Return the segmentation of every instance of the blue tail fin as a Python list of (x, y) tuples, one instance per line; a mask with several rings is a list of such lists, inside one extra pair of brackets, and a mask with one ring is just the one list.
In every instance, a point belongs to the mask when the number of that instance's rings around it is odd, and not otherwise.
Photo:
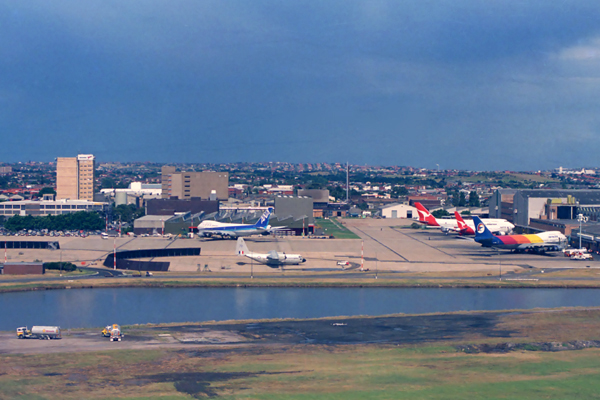
[(485, 225), (478, 216), (473, 216), (473, 219), (475, 227), (475, 239), (476, 241), (489, 239), (493, 239), (495, 237), (494, 236)]
[(255, 227), (260, 228), (267, 228), (269, 223), (270, 217), (274, 209), (270, 206), (262, 215), (255, 225)]

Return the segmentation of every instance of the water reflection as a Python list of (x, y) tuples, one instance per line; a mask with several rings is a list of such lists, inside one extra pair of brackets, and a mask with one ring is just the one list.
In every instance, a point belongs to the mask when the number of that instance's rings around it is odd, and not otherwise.
[(461, 289), (397, 288), (120, 288), (21, 292), (0, 294), (0, 330), (12, 330), (21, 325), (60, 325), (63, 329), (83, 327), (100, 327), (110, 323), (131, 324), (170, 322), (196, 322), (216, 320), (274, 318), (312, 318), (332, 316), (377, 315), (400, 313), (421, 313), (478, 310), (549, 308), (568, 306), (600, 306), (600, 291), (593, 289)]

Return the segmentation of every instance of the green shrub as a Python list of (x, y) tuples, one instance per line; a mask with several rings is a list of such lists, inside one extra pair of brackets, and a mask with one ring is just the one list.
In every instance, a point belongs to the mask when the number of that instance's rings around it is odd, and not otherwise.
[[(75, 271), (77, 267), (76, 266), (75, 264), (68, 262), (46, 262), (48, 263), (44, 263), (44, 265), (45, 269), (52, 270), (62, 270), (68, 272)], [(61, 265), (62, 263), (62, 267), (61, 269)]]

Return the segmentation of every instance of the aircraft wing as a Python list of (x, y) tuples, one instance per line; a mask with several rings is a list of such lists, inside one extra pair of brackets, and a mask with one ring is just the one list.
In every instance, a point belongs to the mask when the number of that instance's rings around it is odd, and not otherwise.
[(289, 228), (286, 226), (279, 226), (277, 227), (269, 227), (265, 230), (269, 231), (273, 231), (287, 229)]
[(237, 238), (239, 235), (233, 231), (225, 230), (215, 230), (205, 229), (198, 233), (204, 236), (219, 236), (233, 238)]
[(279, 255), (274, 249), (267, 254), (267, 259), (271, 261), (279, 261), (280, 259)]
[(284, 254), (282, 259), (281, 255), (277, 252), (278, 251), (273, 250), (266, 254), (266, 264), (272, 266), (279, 266), (284, 264), (286, 256)]

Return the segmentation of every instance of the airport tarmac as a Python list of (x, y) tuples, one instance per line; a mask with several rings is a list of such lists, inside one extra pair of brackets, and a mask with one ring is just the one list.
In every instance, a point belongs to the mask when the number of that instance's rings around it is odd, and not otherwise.
[[(452, 234), (447, 235), (436, 229), (411, 229), (412, 220), (394, 219), (341, 219), (342, 223), (363, 239), (316, 239), (297, 237), (250, 237), (245, 239), (250, 251), (266, 253), (272, 250), (301, 255), (308, 261), (298, 266), (285, 266), (288, 271), (319, 271), (342, 270), (336, 263), (345, 260), (351, 263), (351, 271), (362, 267), (371, 270), (419, 273), (449, 271), (497, 271), (500, 267), (504, 272), (533, 268), (585, 267), (598, 261), (574, 261), (564, 257), (561, 252), (540, 255), (526, 253), (520, 254), (483, 248), (472, 240), (462, 239)], [(273, 268), (253, 262), (247, 258), (235, 255), (236, 240), (201, 238), (169, 239), (161, 237), (124, 237), (106, 240), (96, 236), (83, 237), (1, 237), (7, 240), (59, 240), (61, 250), (30, 249), (8, 249), (7, 254), (8, 261), (19, 262), (40, 260), (46, 262), (63, 260), (74, 263), (79, 266), (101, 266), (107, 255), (113, 251), (113, 244), (119, 250), (135, 250), (139, 249), (201, 247), (201, 256), (165, 257), (153, 259), (157, 261), (169, 261), (172, 272), (246, 272), (252, 267), (255, 273), (273, 272)]]

